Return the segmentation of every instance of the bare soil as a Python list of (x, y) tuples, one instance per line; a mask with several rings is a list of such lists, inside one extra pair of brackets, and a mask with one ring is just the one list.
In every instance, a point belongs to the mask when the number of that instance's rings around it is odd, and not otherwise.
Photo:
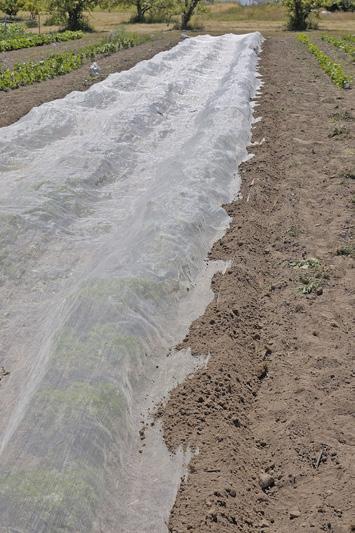
[[(130, 69), (139, 61), (149, 59), (159, 52), (170, 48), (176, 44), (180, 38), (179, 32), (170, 31), (155, 36), (152, 40), (131, 48), (123, 50), (109, 56), (99, 58), (97, 61), (101, 69), (100, 77), (92, 78), (89, 72), (89, 64), (84, 65), (79, 69), (63, 76), (6, 92), (0, 92), (0, 127), (6, 126), (16, 121), (28, 112), (34, 107), (51, 100), (61, 98), (72, 91), (76, 90), (81, 91), (86, 89), (112, 73)], [(43, 49), (48, 47), (31, 48), (32, 59), (39, 59), (49, 53)], [(80, 40), (73, 43), (77, 47), (84, 42)], [(16, 51), (17, 59), (23, 51)], [(67, 45), (69, 43), (61, 43)]]
[(355, 365), (351, 348), (354, 295), (354, 246), (351, 215), (354, 204), (355, 150), (355, 89), (348, 91), (337, 89), (320, 69), (318, 63), (292, 35), (280, 34), (265, 41), (260, 70), (265, 85), (255, 113), (263, 119), (254, 126), (254, 142), (262, 143), (249, 148), (256, 156), (242, 165), (242, 197), (225, 207), (232, 218), (229, 231), (212, 249), (210, 258), (233, 261), (225, 275), (217, 274), (212, 283), (215, 297), (203, 316), (194, 322), (182, 346), (190, 346), (193, 354), (210, 353), (209, 365), (192, 376), (174, 390), (162, 410), (165, 440), (172, 451), (181, 445), (196, 450), (187, 477), (183, 479), (170, 517), (169, 530), (174, 533), (195, 532), (330, 532), (343, 533), (355, 530), (354, 503), (354, 389)]

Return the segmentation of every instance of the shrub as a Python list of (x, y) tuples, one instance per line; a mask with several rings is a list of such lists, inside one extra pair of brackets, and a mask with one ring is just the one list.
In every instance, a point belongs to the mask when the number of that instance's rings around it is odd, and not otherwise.
[(291, 31), (301, 31), (315, 27), (315, 23), (314, 18), (312, 19), (311, 15), (316, 13), (316, 9), (320, 7), (320, 0), (283, 0), (283, 5), (287, 8), (288, 12), (288, 16), (287, 29)]

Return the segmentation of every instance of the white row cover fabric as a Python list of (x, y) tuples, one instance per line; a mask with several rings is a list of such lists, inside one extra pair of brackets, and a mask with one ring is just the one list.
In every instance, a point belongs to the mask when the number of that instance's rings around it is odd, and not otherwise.
[[(196, 315), (201, 297), (191, 298), (191, 290), (202, 271), (210, 246), (225, 228), (229, 220), (221, 205), (231, 200), (239, 188), (238, 165), (246, 156), (251, 134), (253, 98), (260, 84), (256, 70), (262, 35), (256, 33), (245, 35), (204, 36), (188, 39), (125, 72), (114, 74), (84, 92), (73, 92), (65, 98), (41, 105), (12, 126), (0, 129), (0, 361), (12, 374), (0, 383), (0, 531), (21, 533), (166, 531), (165, 520), (173, 501), (183, 462), (177, 461), (170, 477), (171, 489), (160, 483), (159, 468), (149, 476), (139, 471), (142, 460), (137, 452), (139, 415), (153, 382), (166, 389), (163, 373), (156, 382), (154, 373), (164, 359), (164, 369), (169, 367), (168, 349), (181, 339), (188, 325), (181, 326), (182, 309), (188, 300)], [(137, 516), (131, 484), (141, 477), (140, 500), (144, 501), (144, 479), (155, 476), (157, 489), (146, 516)], [(168, 460), (162, 450), (161, 463)]]

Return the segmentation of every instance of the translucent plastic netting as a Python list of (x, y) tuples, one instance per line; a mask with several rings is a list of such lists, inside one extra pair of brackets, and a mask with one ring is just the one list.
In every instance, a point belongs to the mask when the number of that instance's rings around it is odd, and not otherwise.
[[(182, 305), (202, 270), (209, 248), (229, 220), (220, 205), (229, 201), (238, 189), (237, 164), (246, 157), (252, 118), (251, 100), (257, 89), (257, 54), (262, 38), (256, 33), (242, 36), (202, 37), (189, 39), (126, 72), (114, 74), (83, 93), (77, 92), (34, 109), (18, 123), (0, 130), (0, 324), (2, 341), (0, 363), (11, 371), (10, 379), (0, 389), (0, 517), (0, 531), (29, 532), (86, 531), (138, 531), (136, 523), (131, 517), (130, 477), (140, 478), (140, 462), (131, 458), (137, 442), (137, 424), (155, 369), (184, 332), (180, 322)], [(163, 521), (151, 516), (140, 530), (164, 530)], [(173, 492), (163, 490), (161, 504), (172, 504)], [(191, 306), (198, 305), (190, 296)]]

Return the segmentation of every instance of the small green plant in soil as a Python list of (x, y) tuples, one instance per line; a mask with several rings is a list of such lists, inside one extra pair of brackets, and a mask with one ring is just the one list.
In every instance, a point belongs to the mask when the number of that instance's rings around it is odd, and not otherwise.
[(354, 118), (350, 111), (344, 110), (346, 111), (342, 111), (334, 113), (335, 114), (330, 115), (330, 118), (334, 121), (350, 121), (354, 120)]
[(319, 295), (322, 294), (323, 291), (320, 280), (313, 280), (307, 277), (302, 277), (301, 275), (300, 280), (302, 284), (297, 290), (303, 294), (308, 294), (315, 293)]
[(291, 226), (287, 231), (288, 235), (293, 238), (298, 238), (301, 233), (301, 230), (299, 228), (295, 226)]
[(317, 258), (309, 258), (305, 259), (293, 261), (289, 262), (291, 267), (302, 270), (302, 272), (299, 277), (301, 284), (298, 288), (298, 291), (305, 295), (309, 294), (314, 293), (318, 295), (322, 294), (323, 290), (324, 281), (329, 278), (326, 268), (323, 267), (320, 262)]
[(346, 73), (341, 65), (336, 63), (326, 54), (322, 51), (312, 42), (308, 36), (303, 33), (297, 36), (297, 39), (304, 44), (307, 48), (316, 58), (321, 67), (324, 71), (330, 77), (334, 84), (341, 88), (349, 88), (351, 83), (351, 77), (348, 75)]
[(351, 244), (346, 244), (348, 245), (344, 245), (337, 249), (336, 254), (338, 256), (348, 256), (355, 257), (355, 246)]
[(320, 261), (316, 258), (308, 258), (310, 259), (305, 259), (293, 261), (290, 262), (290, 266), (295, 267), (293, 268), (309, 269), (311, 268), (316, 269), (320, 268)]
[(331, 132), (329, 132), (328, 137), (331, 138), (343, 135), (347, 135), (349, 133), (348, 129), (344, 126), (337, 126), (333, 128)]

